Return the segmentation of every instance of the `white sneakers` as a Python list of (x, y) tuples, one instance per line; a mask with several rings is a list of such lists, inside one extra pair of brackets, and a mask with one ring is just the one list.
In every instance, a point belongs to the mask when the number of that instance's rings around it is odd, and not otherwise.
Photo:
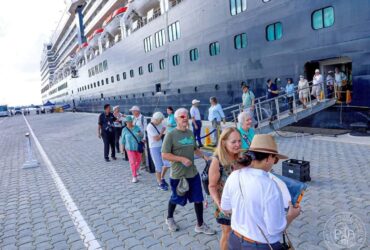
[(133, 177), (132, 182), (133, 183), (137, 183), (138, 181), (136, 177)]

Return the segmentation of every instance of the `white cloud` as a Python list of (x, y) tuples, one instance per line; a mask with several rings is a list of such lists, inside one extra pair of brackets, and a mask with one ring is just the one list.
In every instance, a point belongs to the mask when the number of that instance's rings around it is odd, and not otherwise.
[(64, 0), (34, 0), (32, 1), (4, 1), (0, 10), (0, 103), (6, 103), (10, 105), (41, 104), (41, 99), (40, 88), (41, 84), (40, 69), (40, 61), (43, 48), (43, 43), (47, 41), (52, 34), (52, 30), (56, 28), (57, 23), (61, 16), (62, 12), (65, 8)]

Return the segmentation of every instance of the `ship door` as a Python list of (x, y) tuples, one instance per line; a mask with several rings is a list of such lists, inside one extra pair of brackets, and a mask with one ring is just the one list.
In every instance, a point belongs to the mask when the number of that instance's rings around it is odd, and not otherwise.
[(159, 83), (158, 82), (155, 86), (156, 90), (156, 94), (157, 93), (161, 92), (161, 84)]
[(316, 69), (320, 69), (320, 63), (317, 61), (309, 61), (311, 62), (307, 62), (304, 67), (305, 77), (309, 82), (313, 80), (314, 73)]

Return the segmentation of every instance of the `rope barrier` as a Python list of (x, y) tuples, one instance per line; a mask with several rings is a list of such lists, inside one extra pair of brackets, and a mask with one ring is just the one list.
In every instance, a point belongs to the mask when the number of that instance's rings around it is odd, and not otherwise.
[(201, 137), (201, 139), (207, 138), (206, 137), (211, 135), (212, 134), (218, 130), (216, 129), (213, 130), (207, 134)]

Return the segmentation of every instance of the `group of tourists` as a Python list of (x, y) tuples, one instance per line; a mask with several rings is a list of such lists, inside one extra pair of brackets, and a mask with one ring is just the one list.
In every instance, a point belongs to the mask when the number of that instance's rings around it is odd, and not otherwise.
[[(244, 88), (243, 104), (245, 108), (238, 116), (238, 124), (236, 128), (232, 127), (225, 128), (217, 138), (217, 146), (211, 158), (199, 149), (202, 145), (200, 130), (202, 126), (200, 114), (198, 106), (201, 101), (194, 99), (190, 111), (184, 108), (180, 108), (175, 111), (170, 107), (167, 108), (168, 119), (160, 112), (154, 112), (148, 125), (140, 112), (140, 108), (135, 106), (130, 109), (131, 115), (124, 115), (119, 111), (119, 107), (114, 107), (111, 114), (109, 105), (104, 106), (105, 111), (99, 117), (99, 126), (98, 135), (104, 140), (104, 158), (109, 161), (109, 147), (111, 151), (111, 159), (116, 160), (116, 150), (127, 154), (131, 169), (134, 184), (138, 181), (139, 170), (142, 159), (144, 143), (149, 147), (150, 154), (155, 166), (155, 173), (158, 189), (165, 191), (171, 188), (171, 194), (169, 198), (167, 214), (165, 222), (169, 230), (174, 232), (181, 229), (173, 216), (177, 205), (184, 206), (188, 203), (194, 203), (194, 210), (196, 218), (195, 232), (211, 235), (216, 233), (214, 229), (210, 228), (204, 220), (203, 215), (204, 199), (201, 179), (194, 162), (194, 154), (210, 163), (209, 174), (209, 191), (214, 203), (214, 216), (222, 231), (220, 245), (221, 249), (283, 249), (280, 240), (282, 234), (293, 219), (299, 215), (300, 208), (290, 206), (287, 215), (284, 209), (281, 193), (276, 183), (269, 177), (268, 173), (279, 160), (287, 158), (278, 152), (277, 146), (272, 136), (268, 135), (256, 135), (253, 126), (253, 114), (254, 96), (248, 88)], [(221, 106), (217, 103), (217, 98), (210, 98), (209, 119), (214, 127), (218, 127), (225, 119)], [(168, 184), (165, 176), (169, 167), (170, 173)], [(147, 133), (148, 142), (143, 135)], [(191, 123), (193, 131), (189, 129)]]

